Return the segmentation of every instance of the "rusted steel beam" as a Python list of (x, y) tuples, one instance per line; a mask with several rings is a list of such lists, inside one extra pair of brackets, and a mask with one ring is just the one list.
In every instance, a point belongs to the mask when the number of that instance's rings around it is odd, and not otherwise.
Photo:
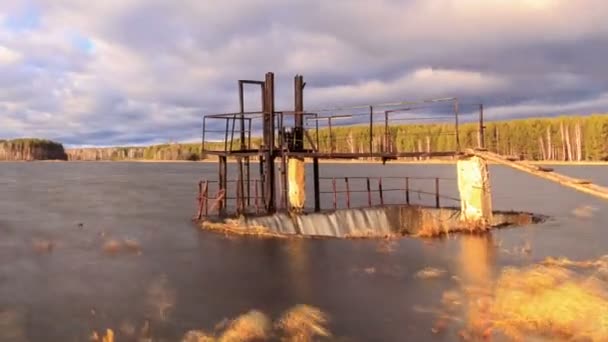
[(429, 153), (425, 152), (403, 152), (385, 153), (379, 152), (371, 153), (365, 153), (333, 152), (335, 153), (320, 152), (308, 151), (306, 152), (285, 152), (290, 156), (308, 158), (333, 159), (356, 159), (370, 157), (389, 159), (401, 158), (424, 157), (445, 157), (461, 155), (463, 154), (455, 151), (434, 151)]
[(337, 208), (337, 193), (336, 184), (336, 180), (334, 177), (332, 180), (333, 199), (333, 207), (335, 211)]
[(346, 196), (346, 200), (347, 208), (351, 209), (349, 208), (351, 207), (350, 200), (350, 193), (349, 178), (347, 177), (345, 177)]
[(204, 205), (205, 217), (208, 217), (209, 215), (209, 202), (208, 204), (209, 197), (208, 192), (209, 194), (209, 186), (208, 181), (205, 181), (205, 185), (203, 194), (204, 198)]
[(485, 149), (485, 134), (484, 115), (484, 111), (483, 104), (480, 104), (479, 107), (479, 148), (484, 149)]
[(197, 220), (200, 220), (202, 218), (203, 208), (203, 182), (201, 181), (199, 181), (198, 186), (198, 198), (197, 196), (198, 203), (197, 207), (198, 209), (196, 217)]
[(456, 141), (457, 151), (460, 151), (460, 146), (459, 127), (459, 104), (458, 99), (454, 99), (454, 105), (455, 125), (455, 135)]
[(265, 160), (266, 165), (265, 176), (265, 182), (266, 210), (269, 214), (274, 212), (276, 207), (275, 200), (275, 168), (274, 164), (275, 154), (274, 156), (275, 140), (274, 135), (275, 131), (274, 100), (274, 74), (269, 72), (266, 76), (264, 84), (265, 93), (264, 110), (264, 128), (263, 132), (264, 136), (264, 142), (266, 151)]
[(383, 186), (382, 185), (382, 178), (378, 178), (378, 187), (380, 202), (381, 206), (384, 206)]
[(304, 137), (304, 102), (303, 93), (304, 87), (303, 76), (297, 74), (294, 79), (294, 109), (295, 113), (294, 124), (294, 139), (296, 143), (294, 145), (303, 147)]
[(410, 199), (409, 182), (409, 177), (406, 177), (405, 180), (405, 192), (406, 204), (410, 205)]
[(212, 211), (216, 209), (217, 209), (219, 217), (220, 216), (222, 216), (225, 212), (223, 208), (225, 207), (225, 195), (226, 193), (225, 189), (221, 189), (216, 196), (215, 201), (210, 210)]
[(373, 147), (373, 106), (369, 106), (369, 154), (370, 158), (373, 158), (373, 152), (374, 154)]
[(439, 183), (439, 178), (435, 178), (435, 196), (436, 208), (440, 208), (440, 204)]
[(318, 158), (313, 158), (313, 177), (314, 199), (314, 211), (316, 212), (320, 212), (321, 208), (320, 203), (320, 194), (319, 173), (319, 162)]
[(259, 214), (259, 205), (258, 186), (258, 179), (254, 180), (254, 202), (256, 213), (257, 214)]
[(367, 191), (368, 199), (368, 206), (371, 207), (372, 205), (371, 187), (370, 178), (366, 178)]

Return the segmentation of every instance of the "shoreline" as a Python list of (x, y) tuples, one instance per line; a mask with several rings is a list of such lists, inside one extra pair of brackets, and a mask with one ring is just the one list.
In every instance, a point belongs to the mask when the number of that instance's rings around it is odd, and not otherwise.
[[(198, 161), (180, 160), (143, 160), (138, 160), (0, 160), (0, 162), (9, 163), (9, 162), (22, 163), (40, 162), (47, 163), (61, 163), (65, 162), (70, 163), (190, 163), (194, 164), (199, 163), (206, 164), (219, 162), (216, 160), (202, 160)], [(566, 161), (536, 161), (524, 160), (524, 162), (534, 165), (576, 166), (608, 166), (608, 161), (582, 161), (578, 162)], [(445, 165), (456, 164), (457, 160), (429, 159), (431, 160), (391, 160), (386, 162), (386, 164), (415, 165)], [(384, 162), (377, 160), (359, 160), (323, 159), (318, 161), (321, 164), (378, 164), (382, 165)], [(312, 160), (307, 159), (304, 163), (308, 164), (312, 163)], [(236, 160), (232, 159), (227, 163), (236, 163)], [(491, 162), (487, 162), (491, 165), (495, 165), (497, 163)]]

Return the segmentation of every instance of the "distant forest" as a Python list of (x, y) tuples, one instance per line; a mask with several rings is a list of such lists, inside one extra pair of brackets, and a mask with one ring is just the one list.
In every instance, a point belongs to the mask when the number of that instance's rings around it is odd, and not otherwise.
[[(506, 155), (516, 155), (531, 160), (584, 161), (608, 160), (608, 114), (596, 114), (587, 116), (565, 116), (549, 118), (536, 118), (491, 122), (485, 122), (485, 145), (487, 149)], [(457, 149), (454, 125), (446, 123), (438, 124), (422, 124), (392, 125), (386, 135), (383, 125), (379, 123), (374, 126), (374, 137), (372, 143), (374, 151), (386, 150), (402, 152), (452, 151)], [(201, 143), (155, 145), (146, 147), (132, 147), (97, 149), (79, 149), (66, 151), (70, 160), (197, 160), (206, 158), (201, 152)], [(319, 150), (327, 152), (369, 152), (369, 126), (365, 125), (333, 127), (331, 139), (329, 129), (325, 128), (319, 130)], [(478, 146), (479, 138), (479, 123), (466, 123), (459, 126), (459, 137), (461, 149)], [(207, 142), (207, 149), (223, 149), (223, 143)], [(259, 146), (260, 139), (252, 139), (253, 147)], [(310, 131), (311, 139), (316, 140), (315, 133)]]

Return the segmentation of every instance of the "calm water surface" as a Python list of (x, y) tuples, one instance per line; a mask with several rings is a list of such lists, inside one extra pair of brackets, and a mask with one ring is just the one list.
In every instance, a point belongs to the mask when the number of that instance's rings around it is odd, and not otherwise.
[[(198, 230), (190, 220), (194, 212), (195, 184), (201, 178), (215, 176), (216, 166), (212, 164), (185, 163), (0, 163), (0, 331), (0, 341), (11, 334), (30, 341), (84, 341), (95, 330), (133, 326), (138, 328), (148, 319), (155, 340), (176, 341), (189, 329), (210, 329), (224, 318), (231, 318), (252, 309), (258, 309), (274, 317), (295, 304), (310, 304), (320, 308), (331, 316), (330, 328), (335, 335), (357, 341), (455, 340), (456, 334), (435, 335), (431, 331), (435, 316), (419, 308), (437, 306), (442, 292), (455, 286), (450, 277), (431, 280), (416, 279), (413, 274), (427, 266), (445, 269), (449, 275), (473, 282), (481, 278), (493, 278), (505, 266), (530, 264), (551, 256), (564, 256), (577, 259), (595, 258), (608, 253), (608, 238), (605, 231), (608, 218), (607, 202), (501, 167), (491, 167), (494, 209), (530, 211), (551, 216), (548, 221), (540, 225), (496, 231), (485, 237), (456, 235), (446, 239), (427, 241), (406, 238), (398, 241), (393, 252), (382, 251), (379, 241), (304, 240), (263, 240), (219, 235)], [(341, 177), (345, 175), (426, 176), (456, 177), (454, 165), (322, 165), (322, 176)], [(560, 171), (608, 185), (608, 173), (605, 167), (559, 167)], [(101, 247), (111, 239), (119, 240), (130, 239), (139, 242), (141, 253), (107, 254)], [(516, 255), (502, 252), (528, 242), (532, 248), (528, 255)], [(580, 218), (573, 214), (573, 209), (590, 206), (591, 217)], [(40, 250), (40, 241), (53, 241), (53, 251)], [(441, 188), (446, 193), (456, 194), (455, 183)], [(361, 271), (374, 268), (372, 273)]]

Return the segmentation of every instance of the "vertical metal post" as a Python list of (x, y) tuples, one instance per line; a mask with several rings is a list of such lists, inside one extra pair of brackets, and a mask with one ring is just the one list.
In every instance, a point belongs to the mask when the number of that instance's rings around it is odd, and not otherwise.
[(270, 72), (266, 74), (265, 82), (264, 121), (264, 140), (267, 150), (265, 158), (266, 167), (265, 178), (265, 182), (266, 210), (268, 214), (273, 213), (276, 207), (275, 200), (275, 164), (274, 166), (275, 152), (274, 150), (275, 140), (274, 136), (275, 132), (274, 122), (275, 118), (274, 113), (274, 74)]
[(440, 208), (440, 204), (439, 187), (439, 178), (435, 178), (435, 192), (436, 208)]
[(405, 188), (406, 204), (410, 205), (410, 199), (409, 182), (409, 177), (406, 177), (405, 180)]
[(303, 145), (304, 137), (304, 122), (303, 105), (304, 101), (303, 96), (303, 92), (305, 85), (303, 81), (303, 76), (297, 74), (294, 79), (294, 108), (295, 112), (294, 123), (295, 128), (294, 131), (294, 139), (297, 143), (297, 146)]
[(371, 189), (370, 178), (368, 178), (370, 177), (366, 178), (367, 191), (368, 197), (368, 206), (371, 207), (372, 205)]
[(485, 132), (484, 119), (483, 110), (484, 112), (483, 104), (480, 104), (479, 107), (480, 112), (479, 113), (479, 148), (484, 149), (485, 149)]
[(384, 112), (385, 116), (385, 123), (384, 132), (383, 151), (381, 152), (390, 152), (386, 150), (389, 146), (389, 126), (388, 122), (389, 112), (388, 110)]
[(332, 130), (332, 119), (330, 116), (328, 119), (329, 133), (330, 149), (330, 153), (333, 153), (334, 151), (333, 135)]
[(459, 153), (460, 149), (460, 145), (459, 128), (459, 106), (458, 99), (454, 99), (454, 104), (455, 124), (455, 133), (457, 150)]
[(205, 146), (206, 128), (206, 117), (203, 117), (202, 134), (201, 151), (201, 160), (202, 158), (202, 154), (205, 150)]
[(369, 106), (370, 113), (369, 114), (369, 123), (370, 125), (369, 130), (370, 128), (369, 137), (369, 142), (370, 158), (374, 157), (373, 156), (373, 106)]
[[(224, 154), (223, 156), (219, 156), (219, 186), (220, 192), (223, 190), (226, 198), (227, 196), (227, 158)], [(224, 213), (227, 201), (225, 199), (219, 203), (218, 210), (221, 216)]]
[(227, 152), (228, 148), (227, 143), (228, 145), (228, 141), (229, 123), (229, 118), (225, 118), (226, 124), (225, 129), (224, 146), (224, 152)]
[(349, 178), (347, 177), (345, 177), (346, 195), (346, 200), (347, 208), (350, 209), (350, 193)]
[(258, 187), (258, 179), (254, 180), (254, 203), (256, 211), (256, 214), (259, 214), (259, 204)]
[(313, 158), (313, 176), (314, 198), (314, 211), (316, 212), (320, 212), (321, 208), (320, 207), (320, 195), (319, 174), (319, 161), (317, 157)]
[(201, 181), (199, 181), (198, 186), (198, 196), (197, 198), (198, 202), (197, 209), (198, 207), (197, 216), (196, 215), (198, 221), (199, 220), (202, 218), (203, 202), (203, 196), (202, 198), (203, 191), (202, 186), (203, 182)]
[(378, 187), (380, 200), (381, 206), (384, 206), (383, 188), (382, 185), (382, 177), (378, 178)]
[(209, 207), (208, 202), (209, 185), (208, 181), (205, 181), (205, 185), (203, 195), (204, 199), (205, 217), (208, 217), (208, 211)]
[(332, 178), (332, 182), (333, 196), (333, 205), (335, 211), (337, 208), (337, 195), (336, 182), (335, 178)]
[(260, 185), (260, 190), (261, 194), (262, 204), (266, 207), (265, 185), (265, 181), (266, 177), (264, 167), (265, 163), (263, 155), (259, 155), (259, 165)]
[[(246, 172), (247, 196), (247, 204), (249, 207), (250, 203), (250, 198), (251, 176), (251, 171), (250, 158), (248, 155), (245, 159)], [(251, 117), (248, 121), (248, 134), (247, 149), (251, 151), (251, 126), (252, 122)]]
[(315, 121), (316, 137), (316, 141), (317, 151), (321, 150), (320, 149), (319, 131), (319, 126), (318, 113), (315, 113)]

